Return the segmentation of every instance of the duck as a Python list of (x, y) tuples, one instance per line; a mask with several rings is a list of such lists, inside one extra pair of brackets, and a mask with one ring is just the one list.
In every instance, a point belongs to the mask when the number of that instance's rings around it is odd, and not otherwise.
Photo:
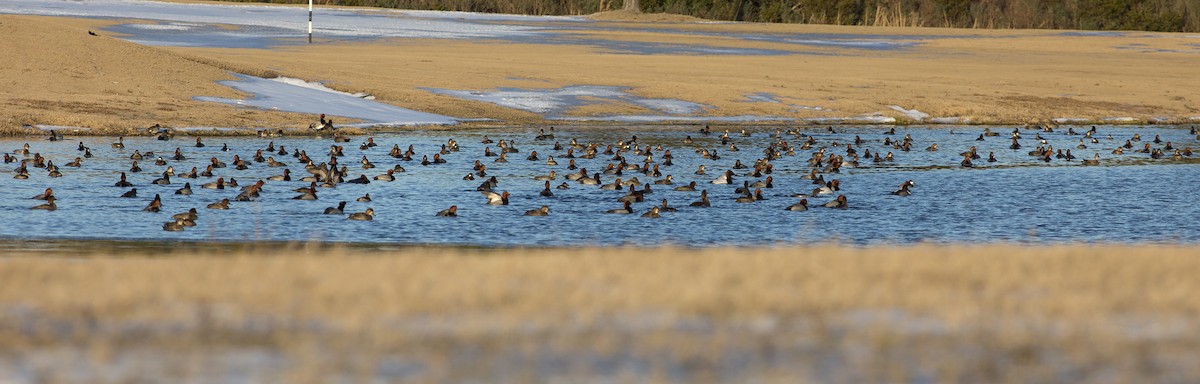
[(824, 186), (816, 188), (813, 192), (813, 196), (831, 194), (840, 190), (840, 180), (834, 179), (830, 181)]
[(916, 185), (912, 180), (908, 180), (900, 185), (899, 189), (890, 193), (893, 195), (902, 196), (908, 196), (912, 194), (909, 188)]
[(181, 188), (175, 191), (176, 196), (177, 195), (192, 195), (193, 193), (192, 189), (191, 188), (190, 183), (186, 182), (185, 181), (185, 185)]
[(665, 178), (657, 180), (654, 181), (654, 184), (659, 185), (673, 185), (673, 176), (668, 174)]
[(162, 172), (162, 177), (155, 179), (152, 183), (152, 184), (159, 185), (169, 185), (170, 183), (169, 175), (165, 172)]
[(729, 184), (733, 182), (733, 170), (728, 170), (723, 174), (710, 182), (713, 184)]
[(43, 193), (34, 196), (32, 199), (41, 200), (48, 200), (48, 198), (53, 197), (54, 197), (54, 193), (53, 189), (49, 187), (45, 189)]
[(548, 175), (543, 175), (535, 176), (533, 180), (542, 181), (556, 180), (556, 172), (552, 170)]
[(340, 215), (344, 213), (344, 209), (347, 203), (346, 201), (339, 202), (337, 207), (326, 207), (322, 214), (333, 214)]
[(524, 212), (523, 216), (549, 216), (550, 207), (544, 205), (537, 209), (529, 210)]
[(368, 193), (356, 199), (357, 202), (370, 202), (373, 200), (372, 199), (369, 193)]
[(49, 197), (45, 199), (46, 203), (31, 207), (31, 209), (52, 211), (57, 209), (56, 203), (57, 198), (53, 196), (49, 196)]
[(125, 148), (125, 146), (123, 142), (123, 137), (119, 137), (117, 142), (112, 144), (111, 147), (117, 149), (121, 149)]
[(355, 184), (368, 184), (371, 182), (370, 181), (365, 174), (360, 174), (360, 177), (347, 181), (346, 182), (346, 183)]
[(348, 220), (368, 221), (372, 221), (375, 213), (372, 208), (368, 208), (363, 212), (357, 212), (352, 214), (348, 216)]
[(66, 163), (65, 166), (72, 167), (81, 167), (82, 163), (82, 159), (80, 157), (76, 157), (73, 161)]
[(193, 221), (197, 219), (197, 210), (194, 208), (190, 208), (189, 211), (182, 213), (174, 214), (172, 217), (173, 220), (184, 220)]
[(291, 181), (292, 179), (290, 175), (290, 169), (284, 168), (282, 175), (276, 175), (268, 177), (267, 180), (274, 181)]
[(225, 182), (223, 177), (219, 177), (215, 182), (211, 182), (202, 184), (202, 188), (207, 189), (218, 189), (220, 190), (225, 188)]
[(508, 191), (504, 191), (501, 193), (497, 193), (490, 191), (481, 191), (481, 194), (488, 199), (487, 205), (508, 205), (510, 195)]
[(669, 207), (667, 199), (662, 199), (661, 203), (659, 207), (660, 212), (674, 212), (678, 211), (678, 209), (670, 206)]
[(384, 174), (375, 176), (374, 179), (377, 180), (381, 181), (390, 182), (395, 180), (395, 176), (394, 175), (395, 169), (390, 169)]
[(769, 176), (764, 180), (760, 181), (750, 184), (749, 187), (758, 188), (773, 188), (773, 176)]
[(222, 199), (222, 200), (214, 203), (208, 204), (206, 207), (209, 209), (217, 209), (222, 210), (229, 209), (229, 199)]
[(139, 166), (137, 161), (133, 161), (130, 170), (129, 168), (129, 172), (134, 173), (136, 173), (142, 171), (142, 168)]
[(162, 204), (160, 195), (156, 194), (154, 198), (147, 206), (143, 211), (152, 212), (161, 212)]
[(688, 204), (693, 207), (711, 207), (710, 201), (707, 194), (707, 190), (701, 190), (700, 200), (695, 202)]
[(165, 222), (162, 227), (164, 231), (169, 231), (174, 232), (183, 231), (187, 227), (184, 220), (175, 220), (173, 221)]
[(294, 200), (317, 200), (316, 191), (316, 183), (312, 182), (309, 187), (304, 189), (300, 194), (292, 198)]
[(436, 216), (441, 217), (457, 217), (457, 209), (458, 209), (456, 205), (453, 205), (448, 208), (437, 213)]
[(785, 210), (792, 211), (804, 211), (808, 210), (808, 203), (807, 199), (802, 198), (800, 201), (785, 208)]
[(1081, 161), (1081, 164), (1087, 166), (1092, 166), (1099, 165), (1100, 163), (1100, 158), (1098, 153), (1094, 155), (1094, 159), (1085, 159)]
[(836, 199), (825, 204), (822, 206), (829, 208), (844, 209), (848, 208), (847, 198), (843, 195), (839, 195)]
[(132, 187), (133, 185), (134, 184), (128, 182), (126, 176), (126, 175), (123, 171), (120, 175), (120, 180), (114, 184), (114, 186), (119, 187)]
[(553, 197), (554, 195), (551, 190), (550, 187), (550, 181), (545, 181), (544, 188), (539, 194), (543, 197)]
[(623, 201), (623, 208), (613, 209), (606, 211), (606, 213), (613, 214), (629, 214), (633, 213), (632, 204), (630, 201)]
[(649, 211), (642, 214), (641, 217), (650, 218), (660, 218), (660, 208), (656, 206), (657, 207), (652, 207)]

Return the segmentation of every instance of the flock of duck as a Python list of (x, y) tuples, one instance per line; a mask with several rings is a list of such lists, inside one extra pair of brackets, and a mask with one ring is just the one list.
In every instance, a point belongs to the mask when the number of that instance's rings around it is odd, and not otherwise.
[[(857, 135), (839, 135), (833, 127), (817, 128), (824, 135), (819, 141), (810, 129), (777, 129), (774, 133), (753, 133), (741, 128), (736, 134), (726, 130), (716, 135), (707, 125), (695, 133), (702, 138), (693, 139), (690, 134), (677, 144), (640, 142), (636, 134), (614, 142), (579, 143), (575, 138), (560, 142), (553, 127), (538, 131), (526, 155), (513, 139), (493, 140), (485, 135), (478, 143), (481, 148), (462, 149), (454, 138), (447, 139), (434, 153), (418, 154), (413, 145), (392, 144), (388, 151), (368, 137), (358, 146), (360, 152), (349, 156), (343, 145), (351, 139), (339, 133), (323, 115), (321, 125), (306, 133), (333, 140), (326, 153), (310, 156), (306, 150), (283, 147), (270, 139), (279, 133), (260, 132), (262, 146), (250, 149), (245, 158), (231, 153), (226, 162), (215, 156), (195, 160), (180, 146), (162, 156), (147, 148), (127, 148), (123, 136), (104, 154), (128, 158), (128, 170), (112, 176), (122, 198), (141, 198), (138, 186), (146, 182), (158, 190), (143, 209), (154, 213), (165, 209), (161, 193), (209, 198), (173, 215), (162, 225), (163, 231), (180, 231), (196, 225), (199, 205), (209, 210), (229, 210), (230, 204), (259, 200), (264, 188), (288, 188), (296, 193), (294, 200), (319, 200), (323, 188), (353, 188), (354, 185), (396, 181), (406, 166), (438, 167), (450, 163), (463, 165), (463, 168), (446, 167), (445, 176), (458, 178), (451, 169), (463, 169), (471, 163), (470, 171), (460, 178), (466, 182), (483, 181), (474, 188), (482, 196), (481, 205), (509, 205), (512, 191), (501, 188), (501, 180), (491, 172), (510, 161), (524, 161), (544, 167), (546, 173), (531, 176), (534, 181), (541, 181), (541, 190), (535, 193), (547, 203), (524, 210), (523, 216), (549, 216), (556, 194), (580, 187), (614, 191), (610, 197), (615, 208), (605, 211), (608, 214), (638, 214), (653, 219), (682, 209), (671, 206), (666, 197), (640, 208), (658, 188), (696, 194), (686, 210), (712, 207), (714, 197), (737, 203), (759, 203), (768, 199), (764, 191), (776, 188), (775, 163), (798, 162), (808, 170), (788, 185), (798, 182), (811, 183), (812, 189), (786, 195), (796, 199), (777, 206), (788, 211), (805, 211), (810, 208), (809, 199), (829, 199), (815, 206), (845, 210), (852, 205), (843, 193), (844, 183), (836, 177), (844, 170), (897, 161), (893, 151), (908, 152), (918, 145), (910, 135), (896, 135), (895, 127), (885, 133), (883, 141), (865, 141)], [(1033, 147), (1027, 154), (1041, 161), (1075, 161), (1071, 148), (1058, 148), (1050, 142), (1055, 125), (1016, 127), (1006, 135), (985, 128), (978, 134), (977, 142), (1004, 135), (1011, 150)], [(94, 150), (80, 142), (76, 146), (79, 155), (63, 163), (62, 169), (29, 144), (4, 156), (4, 162), (20, 164), (13, 170), (15, 179), (30, 179), (31, 168), (42, 169), (51, 178), (69, 176), (67, 169), (87, 167)], [(1192, 148), (1178, 148), (1158, 137), (1137, 145), (1143, 139), (1137, 133), (1117, 145), (1112, 154), (1144, 154), (1151, 159), (1192, 157)], [(1077, 133), (1072, 126), (1063, 135), (1052, 136), (1055, 142), (1070, 142), (1076, 150), (1101, 141), (1120, 142), (1094, 128)], [(677, 169), (672, 150), (685, 149), (710, 163), (728, 164), (722, 170), (710, 172), (703, 164), (694, 169)], [(373, 221), (376, 211), (369, 207), (362, 211), (346, 213), (346, 200), (321, 212), (350, 220)], [(989, 153), (986, 161), (975, 147), (961, 148), (959, 167), (976, 167), (978, 161), (996, 162), (995, 152)], [(753, 147), (762, 154), (748, 165), (739, 160), (721, 162), (721, 152), (741, 152), (741, 146)], [(251, 167), (279, 168), (278, 174), (243, 184), (235, 178)], [(56, 211), (60, 202), (51, 187), (32, 198), (45, 202), (31, 209)], [(902, 197), (914, 194), (917, 183), (912, 180), (902, 180), (890, 194)], [(177, 140), (173, 131), (156, 126), (151, 128), (159, 141)], [(458, 205), (452, 205), (435, 213), (439, 218), (458, 216)], [(50, 131), (52, 145), (72, 145), (61, 134)], [(350, 177), (349, 161), (371, 176)], [(1100, 155), (1078, 161), (1085, 166), (1100, 165)], [(204, 138), (196, 137), (186, 146), (205, 147)], [(303, 175), (294, 177), (289, 163), (303, 167)], [(368, 192), (355, 200), (361, 204), (374, 201)], [(942, 149), (935, 143), (928, 143), (924, 151), (936, 152)], [(192, 183), (213, 193), (194, 191)], [(221, 153), (234, 150), (222, 144)]]

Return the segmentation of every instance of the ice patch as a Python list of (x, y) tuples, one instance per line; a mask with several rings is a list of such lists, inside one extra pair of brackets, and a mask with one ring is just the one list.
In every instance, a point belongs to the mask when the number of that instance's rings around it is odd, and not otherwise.
[(930, 117), (930, 115), (926, 113), (919, 111), (915, 109), (906, 109), (899, 106), (893, 105), (888, 107), (891, 109), (901, 113), (913, 120), (920, 121)]
[(874, 115), (867, 115), (855, 117), (826, 117), (806, 118), (801, 120), (806, 122), (818, 124), (892, 124), (897, 122), (895, 118), (876, 114)]
[(92, 129), (88, 127), (68, 126), (52, 125), (48, 125), (39, 124), (31, 126), (42, 131), (48, 132), (52, 130), (57, 133), (72, 132), (82, 132), (91, 131)]
[(1072, 118), (1062, 117), (1060, 118), (1054, 118), (1050, 120), (1054, 122), (1062, 124), (1063, 123), (1083, 123), (1092, 121), (1092, 119), (1084, 118)]
[(186, 23), (167, 23), (165, 24), (129, 24), (128, 27), (133, 29), (150, 30), (177, 31), (184, 31), (193, 29), (202, 26), (198, 24)]
[(1107, 118), (1100, 119), (1106, 122), (1129, 123), (1136, 122), (1139, 120), (1137, 118), (1131, 117), (1111, 117)]
[(786, 105), (792, 108), (794, 108), (792, 112), (797, 112), (801, 110), (816, 111), (823, 111), (827, 109), (825, 108), (817, 106), (808, 106), (792, 104), (785, 104), (775, 95), (764, 92), (760, 92), (756, 93), (745, 95), (745, 102), (777, 103)]
[(705, 109), (712, 107), (696, 103), (673, 99), (636, 99), (635, 103), (669, 114), (676, 115), (686, 115), (701, 112)]
[(301, 79), (286, 77), (277, 77), (269, 79), (270, 80), (275, 81), (295, 86), (302, 87), (327, 92), (371, 100), (375, 100), (375, 97), (366, 93), (350, 93), (334, 90), (325, 86), (319, 82), (309, 82)]
[(582, 117), (556, 117), (552, 120), (571, 121), (606, 121), (636, 123), (665, 122), (671, 122), (675, 121), (684, 122), (745, 122), (768, 121), (795, 121), (791, 118), (772, 116), (743, 115), (737, 116), (670, 116), (648, 115), (618, 115), (614, 116)]
[(678, 99), (642, 98), (629, 94), (626, 87), (606, 86), (569, 86), (556, 89), (525, 89), (503, 88), (492, 91), (453, 90), (439, 89), (426, 89), (435, 93), (466, 99), (491, 103), (510, 108), (537, 113), (549, 118), (561, 118), (570, 108), (595, 104), (597, 99), (630, 103), (640, 105), (670, 115), (687, 115), (700, 112), (712, 107)]
[(338, 124), (342, 126), (398, 126), (435, 124), (452, 125), (458, 122), (455, 118), (416, 111), (378, 102), (331, 90), (322, 90), (315, 87), (298, 85), (287, 82), (238, 74), (236, 81), (221, 81), (220, 83), (246, 93), (255, 95), (247, 99), (232, 99), (209, 97), (196, 97), (197, 100), (230, 104), (291, 112), (309, 113), (313, 114), (324, 113), (330, 115), (362, 120), (365, 123), (351, 124)]
[(962, 124), (969, 123), (971, 119), (970, 117), (937, 117), (927, 120), (930, 122), (936, 124)]

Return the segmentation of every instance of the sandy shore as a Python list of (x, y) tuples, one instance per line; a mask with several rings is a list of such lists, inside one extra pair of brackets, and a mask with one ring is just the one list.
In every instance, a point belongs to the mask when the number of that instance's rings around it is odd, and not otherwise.
[[(715, 31), (973, 36), (969, 38), (929, 39), (913, 49), (869, 51), (814, 47), (812, 55), (754, 56), (637, 55), (605, 53), (588, 46), (496, 43), (491, 41), (408, 39), (329, 43), (268, 49), (232, 49), (140, 46), (108, 36), (93, 37), (85, 33), (113, 21), (0, 15), (0, 29), (10, 37), (0, 44), (12, 61), (0, 69), (0, 128), (12, 134), (31, 124), (86, 126), (108, 134), (150, 125), (294, 128), (306, 126), (313, 116), (238, 108), (191, 100), (195, 96), (234, 97), (237, 92), (213, 82), (232, 78), (225, 70), (254, 74), (268, 73), (326, 82), (337, 90), (369, 93), (386, 103), (416, 110), (470, 119), (494, 119), (490, 124), (544, 124), (541, 115), (432, 93), (424, 89), (489, 90), (501, 87), (552, 88), (583, 84), (631, 87), (630, 93), (646, 98), (675, 98), (712, 106), (709, 116), (766, 115), (794, 118), (852, 117), (878, 113), (906, 123), (907, 117), (890, 106), (915, 109), (937, 117), (966, 118), (968, 122), (1017, 124), (1061, 117), (1100, 121), (1106, 118), (1132, 118), (1124, 122), (1145, 122), (1160, 118), (1181, 123), (1200, 115), (1199, 77), (1195, 76), (1195, 39), (1181, 34), (1131, 33), (1137, 36), (1064, 36), (1062, 31), (970, 30), (687, 22), (687, 18), (611, 14), (598, 15), (599, 22), (622, 30), (585, 31), (586, 36), (607, 40), (706, 44), (740, 48), (783, 48), (779, 43), (696, 37), (687, 31)], [(644, 113), (644, 108), (624, 103), (597, 103), (568, 113), (597, 116)], [(785, 103), (748, 102), (745, 95), (768, 92)], [(785, 104), (820, 106), (821, 110), (796, 109)]]

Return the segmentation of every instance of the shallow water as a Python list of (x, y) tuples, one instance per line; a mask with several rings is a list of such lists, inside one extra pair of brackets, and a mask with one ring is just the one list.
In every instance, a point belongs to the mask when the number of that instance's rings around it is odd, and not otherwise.
[[(775, 188), (765, 190), (767, 201), (736, 203), (734, 190), (750, 170), (739, 170), (735, 186), (708, 183), (737, 160), (752, 166), (777, 128), (755, 127), (751, 138), (731, 135), (742, 151), (732, 152), (719, 144), (718, 133), (703, 138), (694, 127), (558, 127), (556, 141), (607, 144), (636, 135), (639, 143), (672, 149), (675, 165), (662, 167), (663, 174), (674, 174), (676, 187), (693, 180), (710, 193), (711, 209), (687, 207), (700, 194), (672, 191), (673, 186), (655, 185), (646, 202), (635, 204), (636, 215), (605, 215), (625, 193), (569, 182), (570, 190), (554, 190), (552, 199), (539, 196), (543, 183), (532, 178), (556, 169), (558, 186), (569, 172), (564, 150), (552, 150), (553, 141), (536, 141), (537, 129), (422, 131), (374, 134), (378, 147), (363, 151), (358, 147), (367, 137), (352, 137), (338, 162), (350, 168), (348, 179), (364, 174), (371, 178), (398, 163), (408, 170), (393, 181), (319, 189), (319, 201), (292, 201), (293, 189), (309, 185), (305, 181), (268, 182), (258, 202), (232, 202), (230, 211), (205, 210), (206, 204), (237, 196), (236, 190), (201, 189), (200, 185), (216, 178), (174, 179), (168, 187), (150, 184), (165, 168), (149, 158), (139, 162), (144, 172), (128, 174), (139, 192), (138, 198), (119, 198), (127, 189), (113, 186), (135, 149), (168, 158), (178, 146), (189, 159), (169, 162), (178, 174), (205, 165), (212, 156), (231, 164), (234, 153), (248, 160), (269, 142), (308, 152), (317, 161), (325, 160), (332, 140), (310, 137), (255, 138), (205, 137), (206, 148), (195, 148), (191, 136), (164, 142), (144, 137), (126, 139), (126, 149), (111, 149), (112, 138), (86, 137), (51, 143), (41, 138), (0, 139), (0, 148), (10, 152), (26, 143), (60, 167), (65, 177), (49, 178), (45, 169), (30, 167), (30, 180), (12, 179), (14, 164), (6, 164), (7, 177), (0, 177), (0, 203), (6, 224), (0, 228), (1, 238), (144, 239), (321, 241), (375, 243), (507, 246), (670, 244), (693, 246), (752, 245), (838, 241), (853, 244), (936, 242), (1179, 242), (1200, 242), (1194, 178), (1200, 173), (1196, 160), (1153, 159), (1135, 151), (1158, 135), (1180, 148), (1199, 144), (1185, 127), (1099, 127), (1098, 144), (1087, 143), (1088, 149), (1075, 149), (1082, 135), (1066, 135), (1066, 127), (1041, 136), (1083, 160), (1100, 153), (1102, 166), (1081, 166), (1079, 160), (1044, 163), (1026, 154), (1036, 146), (1034, 130), (1023, 130), (1022, 150), (1008, 149), (1010, 127), (994, 127), (1002, 136), (976, 142), (983, 127), (934, 128), (898, 127), (894, 136), (883, 134), (889, 127), (836, 127), (837, 135), (821, 127), (800, 130), (818, 141), (809, 152), (797, 149), (803, 140), (784, 135), (797, 148), (795, 156), (774, 160)], [(790, 195), (812, 191), (814, 184), (798, 178), (810, 170), (805, 161), (819, 148), (842, 155), (856, 134), (867, 142), (856, 150), (893, 151), (896, 162), (877, 164), (863, 158), (860, 168), (844, 168), (840, 174), (825, 174), (826, 179), (840, 179), (851, 209), (819, 208), (833, 196), (810, 197), (810, 211), (794, 212), (782, 210), (798, 200)], [(488, 206), (476, 188), (483, 180), (463, 181), (477, 158), (512, 196), (509, 206)], [(248, 170), (216, 169), (215, 175), (235, 178), (244, 186), (283, 170), (254, 162)], [(518, 150), (502, 165), (482, 156), (483, 138), (515, 140)], [(171, 215), (195, 207), (200, 211), (198, 225), (183, 232), (164, 232), (160, 227)], [(344, 199), (349, 213), (375, 209), (375, 221), (360, 222), (320, 212)], [(462, 150), (446, 156), (448, 164), (421, 166), (421, 155), (432, 155), (451, 137)], [(999, 162), (976, 161), (977, 168), (961, 169), (959, 153), (974, 145), (984, 158), (993, 150)], [(29, 198), (50, 186), (59, 198), (58, 211), (28, 210), (41, 202)], [(680, 211), (653, 220), (639, 216), (665, 198)], [(78, 169), (62, 166), (81, 153), (75, 149), (81, 140), (96, 155)], [(415, 161), (405, 162), (386, 155), (393, 144), (416, 147)], [(911, 152), (882, 147), (883, 138), (901, 139), (908, 133), (915, 141)], [(599, 173), (613, 156), (602, 154), (591, 160), (576, 158), (577, 165)], [(266, 154), (288, 164), (296, 179), (307, 175), (292, 155)], [(1121, 156), (1109, 152), (1136, 132), (1144, 139)], [(917, 183), (912, 196), (900, 197), (888, 194), (909, 178)], [(164, 197), (163, 213), (141, 211), (156, 193)], [(545, 204), (551, 208), (550, 217), (525, 217), (520, 214)], [(721, 160), (701, 159), (694, 148), (718, 148)], [(459, 205), (459, 218), (434, 217), (436, 211)], [(173, 195), (186, 181), (193, 183), (194, 196)], [(359, 163), (364, 153), (378, 168), (362, 171)], [(627, 171), (623, 180), (636, 175), (644, 183), (657, 179)], [(353, 201), (368, 192), (374, 200), (368, 204)], [(546, 155), (554, 155), (559, 166), (545, 166)], [(693, 175), (698, 165), (706, 165), (708, 175)], [(924, 151), (930, 143), (939, 143), (940, 152)], [(641, 164), (642, 157), (628, 154), (628, 162)], [(541, 160), (524, 160), (535, 149)], [(602, 175), (602, 183), (611, 183), (616, 175)], [(221, 152), (223, 142), (233, 151)], [(697, 141), (683, 144), (688, 135)]]

